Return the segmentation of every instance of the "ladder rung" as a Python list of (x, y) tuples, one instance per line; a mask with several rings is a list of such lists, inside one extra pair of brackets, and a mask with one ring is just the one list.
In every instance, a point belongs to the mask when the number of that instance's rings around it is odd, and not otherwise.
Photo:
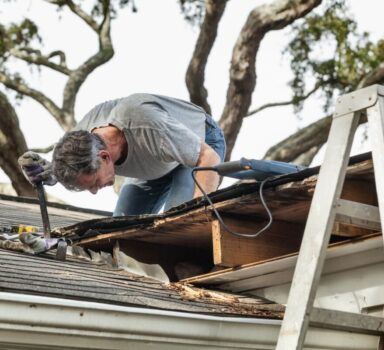
[(347, 200), (339, 199), (335, 208), (336, 214), (335, 221), (363, 228), (376, 230), (381, 231), (380, 216), (378, 207), (370, 205)]
[(313, 308), (310, 317), (310, 325), (315, 327), (340, 330), (364, 334), (377, 335), (384, 336), (384, 318), (362, 314), (352, 313), (334, 310), (317, 308)]

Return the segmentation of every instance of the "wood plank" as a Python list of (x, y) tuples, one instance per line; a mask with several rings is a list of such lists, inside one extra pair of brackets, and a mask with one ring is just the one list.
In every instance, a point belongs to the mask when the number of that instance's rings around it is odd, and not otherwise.
[(348, 223), (344, 223), (335, 221), (332, 231), (332, 235), (334, 235), (344, 237), (355, 237), (368, 235), (373, 234), (380, 231), (380, 230), (364, 228), (352, 225)]
[[(255, 238), (248, 238), (238, 237), (228, 232), (218, 220), (213, 220), (212, 225), (213, 255), (214, 264), (219, 266), (232, 267), (241, 265), (291, 253), (299, 250), (303, 230), (303, 226), (297, 224), (279, 221), (273, 222), (270, 228)], [(253, 222), (241, 221), (226, 217), (224, 217), (224, 222), (232, 230), (240, 233), (253, 234), (265, 226), (265, 222), (257, 223)]]
[(81, 246), (88, 247), (96, 242), (107, 243), (112, 239), (129, 240), (138, 240), (157, 244), (174, 245), (194, 247), (210, 247), (211, 241), (211, 222), (212, 213), (205, 208), (199, 208), (199, 209), (173, 217), (162, 219), (156, 219), (153, 224), (144, 227), (125, 229), (127, 230), (114, 230), (113, 232), (101, 234), (97, 236), (83, 239), (78, 243)]

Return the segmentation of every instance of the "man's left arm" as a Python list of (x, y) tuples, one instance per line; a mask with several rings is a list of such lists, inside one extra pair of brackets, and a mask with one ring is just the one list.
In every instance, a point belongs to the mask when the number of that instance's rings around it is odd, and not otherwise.
[[(219, 181), (220, 177), (216, 172), (212, 171), (196, 171), (196, 180), (207, 194), (208, 193), (215, 191), (219, 185)], [(209, 145), (202, 141), (201, 145), (199, 157), (196, 166), (199, 167), (207, 167), (214, 166), (222, 162), (219, 156)], [(202, 195), (202, 194), (199, 188), (196, 185), (194, 192), (193, 199)]]

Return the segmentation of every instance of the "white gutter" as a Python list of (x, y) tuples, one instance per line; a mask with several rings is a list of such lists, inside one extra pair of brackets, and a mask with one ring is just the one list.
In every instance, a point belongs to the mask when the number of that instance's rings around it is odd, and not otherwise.
[[(0, 292), (0, 348), (15, 349), (119, 349), (151, 350), (156, 349), (164, 350), (185, 349), (274, 349), (280, 326), (280, 321), (259, 319), (209, 316), (185, 313), (77, 301)], [(362, 350), (377, 349), (377, 337), (310, 328), (307, 336), (306, 349), (357, 349)]]

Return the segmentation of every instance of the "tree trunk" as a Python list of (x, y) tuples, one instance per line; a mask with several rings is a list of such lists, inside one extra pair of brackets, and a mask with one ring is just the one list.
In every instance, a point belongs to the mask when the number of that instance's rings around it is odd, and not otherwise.
[(220, 121), (220, 125), (224, 132), (227, 143), (227, 151), (226, 160), (229, 160), (237, 137), (241, 127), (243, 118), (247, 113), (251, 103), (251, 99), (256, 83), (256, 71), (255, 67), (256, 57), (259, 47), (261, 41), (269, 31), (281, 29), (307, 14), (315, 7), (321, 3), (321, 0), (278, 0), (269, 5), (265, 5), (255, 8), (250, 14), (244, 26), (241, 31), (233, 51), (230, 72), (230, 81), (227, 96), (226, 104)]
[(206, 0), (206, 7), (204, 20), (202, 24), (198, 39), (186, 74), (186, 83), (190, 96), (190, 101), (202, 107), (207, 113), (211, 114), (211, 109), (207, 99), (208, 94), (207, 90), (204, 86), (205, 75), (204, 75), (208, 57), (210, 53), (217, 35), (218, 26), (224, 12), (227, 0)]
[(20, 129), (18, 119), (15, 111), (4, 94), (0, 92), (0, 166), (11, 180), (13, 188), (15, 189), (18, 195), (23, 196), (36, 197), (36, 194), (31, 184), (25, 178), (18, 164), (18, 157), (22, 154), (27, 151), (27, 147), (25, 139)]

